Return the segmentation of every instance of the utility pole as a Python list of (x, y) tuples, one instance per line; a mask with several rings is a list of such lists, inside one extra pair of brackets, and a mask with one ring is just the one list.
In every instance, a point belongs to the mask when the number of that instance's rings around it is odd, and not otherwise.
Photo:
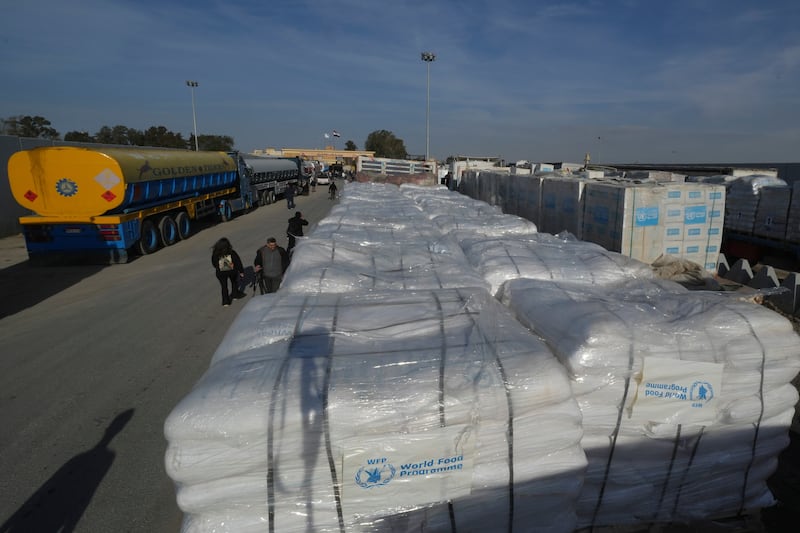
[(195, 151), (199, 151), (199, 147), (197, 133), (197, 128), (195, 108), (194, 88), (198, 87), (198, 82), (191, 80), (186, 80), (186, 85), (190, 87), (192, 103), (193, 126), (194, 130)]
[(430, 80), (430, 65), (435, 59), (435, 54), (430, 52), (421, 52), (421, 59), (426, 63), (427, 67), (426, 101), (426, 143), (425, 162), (427, 163), (429, 156), (429, 124)]

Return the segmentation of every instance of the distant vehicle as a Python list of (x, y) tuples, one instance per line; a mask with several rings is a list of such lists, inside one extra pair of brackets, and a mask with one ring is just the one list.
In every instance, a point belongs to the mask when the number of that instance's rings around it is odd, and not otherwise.
[(284, 193), (289, 183), (293, 183), (302, 189), (305, 179), (301, 170), (302, 161), (297, 158), (263, 157), (245, 155), (243, 160), (252, 185), (255, 190), (258, 205), (268, 205), (275, 202), (277, 197)]
[(217, 152), (125, 147), (108, 147), (86, 148), (56, 146), (17, 151), (8, 161), (8, 176), (12, 193), (17, 203), (36, 214), (19, 217), (31, 262), (53, 263), (74, 258), (95, 262), (125, 263), (134, 249), (144, 256), (189, 237), (195, 220), (215, 216), (222, 221), (229, 221), (238, 212), (251, 209), (260, 202), (269, 203), (290, 183), (300, 181), (300, 163), (298, 159), (246, 159), (237, 152)]
[(343, 165), (340, 163), (335, 163), (330, 165), (329, 170), (330, 174), (332, 178), (342, 178), (344, 175)]
[(317, 184), (320, 185), (327, 185), (330, 183), (331, 177), (330, 179), (330, 175), (327, 171), (323, 171), (325, 172), (320, 173), (317, 178)]

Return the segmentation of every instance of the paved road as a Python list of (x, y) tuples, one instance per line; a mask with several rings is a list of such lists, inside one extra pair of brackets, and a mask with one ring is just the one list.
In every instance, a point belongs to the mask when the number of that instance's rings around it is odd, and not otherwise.
[[(126, 532), (179, 532), (182, 515), (176, 504), (174, 488), (163, 467), (164, 450), (163, 423), (168, 414), (204, 372), (217, 345), (246, 300), (235, 301), (230, 308), (222, 308), (218, 284), (210, 263), (210, 246), (221, 236), (228, 236), (249, 266), (257, 248), (274, 235), (284, 247), (287, 220), (293, 213), (283, 200), (227, 222), (203, 228), (186, 241), (123, 265), (40, 267), (29, 266), (21, 237), (0, 239), (0, 417), (0, 532), (71, 531), (91, 533)], [(300, 196), (295, 201), (309, 223), (306, 233), (332, 208), (324, 187), (309, 196)]]

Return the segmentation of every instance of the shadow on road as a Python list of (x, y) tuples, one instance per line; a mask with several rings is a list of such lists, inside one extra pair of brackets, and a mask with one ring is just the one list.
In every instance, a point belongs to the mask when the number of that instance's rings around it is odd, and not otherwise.
[[(29, 260), (22, 236), (16, 236), (0, 240), (0, 265), (9, 264), (4, 268), (0, 267), (0, 294), (5, 295), (0, 301), (0, 319), (27, 309), (55, 295), (106, 268), (125, 269), (126, 264), (131, 264), (143, 257), (131, 249), (127, 258), (127, 263), (110, 263), (105, 253), (100, 256), (79, 255), (67, 257), (59, 256), (49, 259), (45, 265)], [(215, 225), (213, 221), (204, 221), (193, 223), (191, 238), (196, 238), (199, 233)], [(162, 251), (157, 249), (156, 254)]]
[(25, 532), (49, 533), (53, 532), (68, 533), (73, 531), (91, 500), (97, 488), (113, 463), (116, 454), (108, 448), (111, 441), (125, 426), (133, 416), (134, 409), (128, 409), (115, 417), (106, 429), (102, 438), (94, 447), (72, 458), (66, 463), (32, 495), (28, 499), (0, 528), (1, 533)]
[(32, 306), (62, 291), (86, 278), (109, 266), (97, 265), (57, 266), (32, 266), (28, 260), (0, 270), (0, 291), (4, 296), (0, 301), (0, 318), (14, 314)]

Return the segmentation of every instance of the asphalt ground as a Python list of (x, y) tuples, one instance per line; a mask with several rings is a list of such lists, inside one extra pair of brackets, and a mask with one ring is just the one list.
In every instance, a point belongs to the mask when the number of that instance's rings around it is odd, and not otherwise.
[[(219, 285), (210, 261), (210, 248), (219, 237), (228, 236), (247, 267), (248, 281), (252, 278), (252, 264), (257, 249), (272, 235), (285, 247), (287, 220), (295, 213), (282, 201), (239, 216), (230, 222), (201, 226), (189, 239), (122, 265), (78, 265), (39, 267), (29, 264), (22, 235), (0, 239), (0, 455), (0, 532), (158, 533), (179, 531), (183, 516), (176, 503), (175, 488), (164, 469), (165, 440), (162, 427), (167, 416), (207, 369), (211, 356), (246, 300), (234, 300), (232, 307), (222, 307)], [(326, 187), (296, 199), (297, 208), (309, 222), (306, 234), (327, 214), (335, 201), (328, 200)]]

